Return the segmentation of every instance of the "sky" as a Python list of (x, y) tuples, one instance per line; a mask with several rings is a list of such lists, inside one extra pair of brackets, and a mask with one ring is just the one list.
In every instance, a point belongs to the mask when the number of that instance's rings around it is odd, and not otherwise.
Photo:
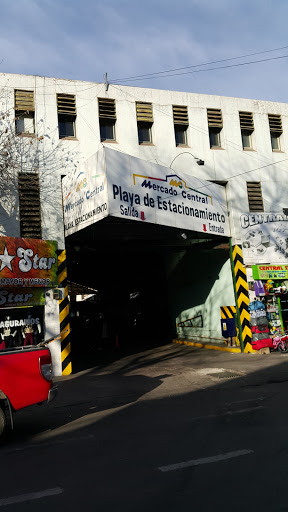
[(134, 86), (283, 102), (287, 102), (288, 64), (288, 37), (287, 32), (288, 4), (287, 0), (192, 0), (77, 0), (0, 0), (0, 72), (34, 75), (98, 82), (103, 82), (107, 71), (108, 82)]

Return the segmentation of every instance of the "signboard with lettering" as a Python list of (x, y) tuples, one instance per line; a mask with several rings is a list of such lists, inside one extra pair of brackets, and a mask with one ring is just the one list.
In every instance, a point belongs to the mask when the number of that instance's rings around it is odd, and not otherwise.
[(261, 263), (269, 263), (273, 264), (278, 263), (288, 263), (288, 217), (283, 213), (245, 213), (240, 216), (241, 237), (244, 263), (250, 265)]
[(39, 287), (44, 288), (57, 286), (58, 282), (57, 271), (58, 271), (57, 256), (57, 242), (38, 239), (4, 237), (0, 237), (0, 287)]
[(20, 290), (16, 290), (12, 288), (0, 288), (0, 307), (1, 309), (5, 308), (18, 307), (32, 306), (45, 305), (45, 289), (41, 288), (22, 288), (22, 286)]
[(68, 236), (102, 219), (108, 215), (107, 190), (105, 170), (105, 160), (104, 148), (103, 148), (87, 160), (76, 170), (63, 178), (62, 182), (63, 204), (64, 218), (65, 236)]
[(258, 280), (268, 280), (270, 279), (275, 280), (280, 279), (278, 280), (283, 280), (288, 279), (288, 264), (286, 265), (280, 265), (275, 264), (273, 265), (252, 265), (252, 269), (253, 279)]
[(65, 232), (66, 236), (100, 220), (109, 215), (115, 217), (146, 223), (151, 223), (226, 237), (230, 236), (230, 231), (227, 210), (225, 188), (213, 183), (192, 176), (192, 167), (189, 175), (180, 174), (167, 167), (162, 166), (124, 154), (114, 150), (104, 148), (86, 162), (76, 174), (63, 178), (63, 195)]
[(40, 306), (38, 307), (28, 308), (21, 308), (1, 309), (0, 314), (0, 350), (3, 349), (12, 348), (30, 345), (35, 345), (43, 340), (43, 316), (44, 308)]

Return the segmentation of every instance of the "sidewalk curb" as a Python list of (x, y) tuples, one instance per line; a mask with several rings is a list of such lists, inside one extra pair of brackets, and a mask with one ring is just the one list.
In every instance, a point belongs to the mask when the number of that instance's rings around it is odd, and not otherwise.
[(177, 339), (173, 339), (172, 342), (177, 344), (181, 344), (201, 348), (221, 351), (233, 353), (241, 353), (241, 349), (240, 348), (236, 348), (221, 346), (216, 344), (212, 345), (212, 344), (189, 341), (188, 341)]

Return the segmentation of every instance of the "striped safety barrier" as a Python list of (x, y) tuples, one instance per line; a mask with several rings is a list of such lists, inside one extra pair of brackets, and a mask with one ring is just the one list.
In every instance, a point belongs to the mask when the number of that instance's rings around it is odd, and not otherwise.
[(236, 311), (236, 307), (234, 306), (222, 306), (220, 307), (221, 317), (222, 319), (226, 319), (235, 317)]
[[(220, 307), (221, 319), (225, 320), (224, 319), (236, 318), (236, 306), (222, 306)], [(236, 333), (237, 331), (236, 340), (236, 345), (240, 345), (239, 335), (239, 331), (237, 327), (237, 321), (236, 323)]]
[(250, 314), (248, 309), (249, 303), (249, 296), (247, 278), (246, 274), (246, 270), (243, 263), (243, 256), (242, 247), (239, 245), (235, 245), (232, 251), (234, 268), (234, 272), (236, 285), (237, 303), (239, 311), (240, 319), (240, 325), (242, 332), (242, 336), (244, 348), (244, 352), (248, 352), (253, 351), (251, 344), (252, 336), (250, 325)]
[(58, 251), (58, 287), (64, 289), (64, 298), (59, 300), (59, 309), (60, 329), (61, 349), (62, 371), (62, 375), (68, 375), (72, 373), (71, 350), (70, 326), (69, 305), (68, 290), (67, 273), (66, 254), (66, 250)]

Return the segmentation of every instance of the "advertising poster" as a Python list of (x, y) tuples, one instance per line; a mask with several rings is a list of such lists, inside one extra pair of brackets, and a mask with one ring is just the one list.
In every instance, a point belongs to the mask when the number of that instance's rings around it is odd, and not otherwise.
[(44, 288), (57, 286), (58, 282), (57, 242), (38, 239), (4, 237), (0, 237), (0, 287), (40, 287)]
[(43, 316), (44, 308), (40, 306), (41, 307), (25, 308), (14, 308), (10, 310), (9, 309), (0, 311), (0, 350), (10, 348), (31, 345), (35, 345), (43, 340)]
[(258, 213), (256, 214), (248, 213), (240, 215), (241, 238), (244, 262), (245, 264), (272, 263), (270, 264), (284, 263), (288, 263), (288, 218), (282, 213)]

